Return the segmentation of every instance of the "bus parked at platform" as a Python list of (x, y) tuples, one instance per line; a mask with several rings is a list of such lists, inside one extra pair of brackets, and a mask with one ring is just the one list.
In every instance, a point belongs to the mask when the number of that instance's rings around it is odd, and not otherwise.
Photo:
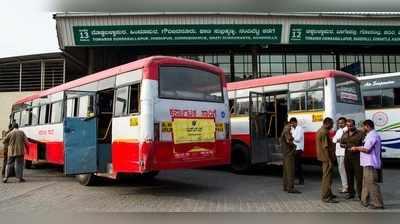
[(347, 73), (333, 70), (324, 70), (280, 76), (261, 78), (243, 81), (227, 83), (231, 109), (231, 132), (232, 144), (231, 165), (234, 171), (239, 172), (247, 170), (254, 164), (281, 162), (282, 156), (279, 144), (279, 139), (285, 123), (291, 117), (297, 117), (298, 125), (302, 126), (305, 132), (305, 140), (304, 157), (316, 159), (315, 139), (316, 131), (320, 128), (325, 117), (336, 119), (342, 116), (355, 119), (358, 124), (365, 119), (363, 102), (360, 91), (360, 84), (357, 78)]
[(99, 72), (26, 97), (13, 104), (10, 122), (17, 122), (30, 140), (29, 150), (25, 157), (26, 166), (30, 167), (33, 161), (46, 161), (50, 163), (64, 165), (64, 173), (76, 175), (79, 182), (84, 185), (94, 184), (97, 176), (115, 178), (120, 174), (139, 174), (149, 177), (155, 176), (160, 170), (186, 168), (193, 168), (228, 164), (230, 160), (230, 122), (228, 100), (223, 70), (218, 67), (197, 61), (165, 56), (154, 56)]
[(363, 95), (366, 111), (366, 118), (374, 121), (375, 127), (382, 139), (382, 145), (383, 149), (382, 158), (390, 158), (400, 159), (400, 73), (390, 73), (388, 74), (383, 74), (360, 77), (362, 93)]

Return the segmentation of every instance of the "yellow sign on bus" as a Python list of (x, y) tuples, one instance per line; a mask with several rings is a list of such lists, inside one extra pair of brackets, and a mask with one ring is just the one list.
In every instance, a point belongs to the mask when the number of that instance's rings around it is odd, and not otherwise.
[(312, 122), (319, 122), (323, 121), (323, 113), (313, 113), (312, 116)]
[(170, 121), (165, 121), (161, 122), (161, 132), (168, 132), (166, 133), (172, 132), (172, 122)]
[(174, 137), (174, 144), (192, 143), (205, 142), (215, 142), (215, 123), (213, 119), (202, 119), (182, 118), (175, 119), (172, 123), (173, 139)]
[(139, 120), (137, 116), (132, 116), (130, 119), (130, 126), (138, 126), (139, 124)]
[(224, 123), (217, 123), (215, 124), (216, 128), (216, 131), (219, 132), (224, 132)]

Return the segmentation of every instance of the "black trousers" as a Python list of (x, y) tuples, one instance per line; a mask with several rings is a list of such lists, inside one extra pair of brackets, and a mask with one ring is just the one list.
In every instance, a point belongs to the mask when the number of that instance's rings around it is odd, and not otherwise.
[(295, 159), (295, 174), (296, 178), (301, 182), (304, 182), (304, 178), (303, 174), (302, 163), (303, 151), (301, 150), (296, 150)]

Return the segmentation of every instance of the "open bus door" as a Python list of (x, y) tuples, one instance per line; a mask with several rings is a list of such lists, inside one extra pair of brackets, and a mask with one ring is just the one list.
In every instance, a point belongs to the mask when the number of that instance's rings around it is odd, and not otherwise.
[[(97, 160), (97, 120), (95, 114), (95, 106), (96, 92), (69, 91), (65, 93), (65, 101), (64, 109), (65, 107), (64, 132), (64, 170), (65, 174), (91, 174), (98, 171)], [(66, 108), (67, 104), (69, 104), (69, 109)]]
[(279, 137), (282, 131), (284, 121), (287, 120), (287, 93), (280, 93), (276, 92), (272, 93), (264, 93), (250, 92), (249, 99), (249, 122), (251, 141), (251, 158), (252, 164), (261, 163), (277, 162), (282, 160), (282, 156), (279, 141)]

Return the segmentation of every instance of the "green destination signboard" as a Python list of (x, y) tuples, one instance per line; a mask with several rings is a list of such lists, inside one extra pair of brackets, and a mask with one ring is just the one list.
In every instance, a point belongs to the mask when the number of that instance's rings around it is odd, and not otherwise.
[(134, 45), (169, 45), (192, 44), (196, 45), (201, 44), (256, 44), (281, 43), (282, 24), (258, 25), (260, 24), (238, 25), (223, 25), (219, 24), (217, 25), (141, 25), (83, 26), (73, 26), (75, 44), (78, 46), (91, 46)]
[(294, 24), (290, 26), (289, 43), (309, 44), (312, 43), (319, 44), (317, 43), (326, 44), (400, 44), (400, 26), (367, 26), (345, 25), (314, 25)]

